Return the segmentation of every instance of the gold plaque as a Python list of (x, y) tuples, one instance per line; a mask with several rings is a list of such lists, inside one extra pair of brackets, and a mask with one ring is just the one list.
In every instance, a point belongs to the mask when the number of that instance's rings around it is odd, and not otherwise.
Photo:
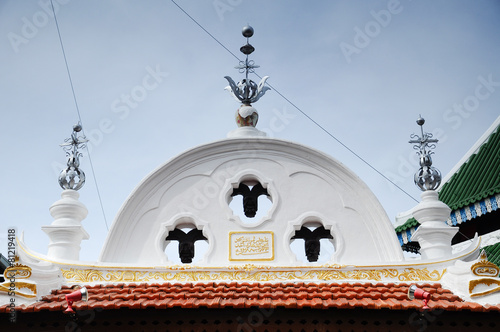
[(274, 260), (274, 234), (270, 231), (257, 231), (253, 232), (229, 232), (229, 261), (267, 261)]

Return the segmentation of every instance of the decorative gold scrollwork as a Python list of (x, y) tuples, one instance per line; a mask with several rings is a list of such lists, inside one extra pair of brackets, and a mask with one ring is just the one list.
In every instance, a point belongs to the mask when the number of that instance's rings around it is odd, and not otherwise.
[(211, 270), (173, 270), (164, 272), (156, 271), (141, 271), (123, 270), (105, 271), (90, 269), (76, 269), (62, 270), (63, 276), (68, 282), (84, 283), (105, 282), (136, 282), (169, 281), (189, 282), (218, 280), (225, 281), (254, 281), (258, 282), (303, 280), (318, 281), (354, 280), (381, 281), (385, 279), (404, 281), (436, 281), (440, 280), (445, 271), (430, 271), (426, 268), (422, 269), (407, 268), (402, 271), (395, 269), (368, 269), (340, 270), (339, 268), (306, 270), (272, 270), (251, 265), (247, 265), (240, 268), (227, 269), (223, 271)]

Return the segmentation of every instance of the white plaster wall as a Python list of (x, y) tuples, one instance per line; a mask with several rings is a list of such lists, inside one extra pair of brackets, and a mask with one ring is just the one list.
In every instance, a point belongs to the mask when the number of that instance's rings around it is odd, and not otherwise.
[[(182, 224), (192, 224), (201, 229), (209, 241), (209, 249), (202, 261), (197, 266), (226, 266), (234, 264), (251, 264), (281, 266), (304, 265), (296, 260), (289, 247), (290, 239), (305, 221), (315, 221), (331, 230), (337, 250), (327, 264), (354, 264), (400, 261), (403, 256), (393, 228), (385, 212), (373, 194), (359, 178), (337, 161), (315, 150), (290, 142), (266, 138), (232, 138), (200, 146), (184, 153), (168, 162), (154, 171), (140, 183), (124, 204), (113, 224), (101, 254), (100, 261), (133, 264), (144, 266), (163, 266), (171, 264), (164, 251), (166, 237), (169, 231)], [(266, 186), (274, 202), (268, 214), (251, 224), (243, 223), (238, 216), (233, 214), (227, 203), (234, 188), (239, 182), (254, 178)], [(274, 259), (270, 261), (229, 261), (229, 233), (236, 231), (269, 231), (274, 233)]]

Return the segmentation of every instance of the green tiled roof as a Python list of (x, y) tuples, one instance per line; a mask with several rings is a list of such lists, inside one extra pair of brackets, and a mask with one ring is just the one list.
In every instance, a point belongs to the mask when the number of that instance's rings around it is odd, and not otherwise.
[(483, 199), (494, 195), (500, 192), (500, 130), (497, 130), (491, 134), (486, 143), (482, 145), (477, 153), (471, 156), (467, 162), (463, 164), (455, 174), (444, 184), (439, 193), (440, 200), (447, 204), (452, 210), (456, 210)]
[(485, 251), (487, 255), (488, 261), (491, 262), (500, 267), (500, 242), (493, 245), (487, 246), (483, 248)]
[(420, 224), (416, 219), (412, 217), (413, 218), (408, 219), (404, 224), (399, 226), (395, 228), (396, 233), (402, 232), (415, 226), (419, 226)]

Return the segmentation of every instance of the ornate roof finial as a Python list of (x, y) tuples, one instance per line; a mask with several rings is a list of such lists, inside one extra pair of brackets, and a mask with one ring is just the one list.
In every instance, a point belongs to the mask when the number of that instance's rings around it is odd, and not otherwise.
[(62, 189), (66, 189), (79, 190), (85, 184), (85, 173), (79, 168), (80, 164), (79, 159), (82, 155), (78, 149), (83, 149), (88, 141), (85, 136), (78, 137), (77, 135), (82, 129), (81, 123), (79, 123), (73, 126), (73, 132), (70, 138), (65, 139), (64, 143), (60, 145), (66, 152), (66, 156), (68, 157), (67, 168), (61, 171), (58, 181)]
[(246, 55), (246, 59), (244, 61), (240, 61), (239, 65), (235, 67), (241, 73), (245, 73), (245, 78), (237, 83), (235, 83), (231, 77), (225, 75), (225, 77), (229, 84), (225, 89), (230, 91), (234, 98), (243, 104), (238, 111), (236, 115), (236, 120), (239, 127), (248, 126), (255, 127), (258, 119), (258, 115), (255, 108), (251, 107), (251, 103), (254, 103), (260, 99), (270, 88), (264, 85), (269, 76), (264, 76), (258, 85), (247, 77), (249, 73), (253, 73), (255, 68), (260, 68), (254, 62), (253, 60), (249, 60), (248, 57), (255, 49), (252, 45), (249, 44), (249, 38), (253, 36), (254, 31), (252, 27), (247, 25), (242, 30), (242, 35), (247, 38), (247, 43), (239, 49), (241, 52)]
[(414, 183), (423, 191), (432, 190), (436, 190), (439, 186), (441, 182), (441, 174), (439, 170), (432, 166), (432, 161), (431, 156), (434, 152), (430, 150), (435, 149), (437, 141), (439, 140), (431, 138), (434, 136), (430, 133), (424, 133), (423, 128), (424, 120), (420, 115), (416, 122), (421, 128), (421, 137), (415, 134), (411, 134), (409, 143), (414, 144), (413, 148), (416, 150), (420, 158), (419, 163), (421, 168), (414, 174)]

